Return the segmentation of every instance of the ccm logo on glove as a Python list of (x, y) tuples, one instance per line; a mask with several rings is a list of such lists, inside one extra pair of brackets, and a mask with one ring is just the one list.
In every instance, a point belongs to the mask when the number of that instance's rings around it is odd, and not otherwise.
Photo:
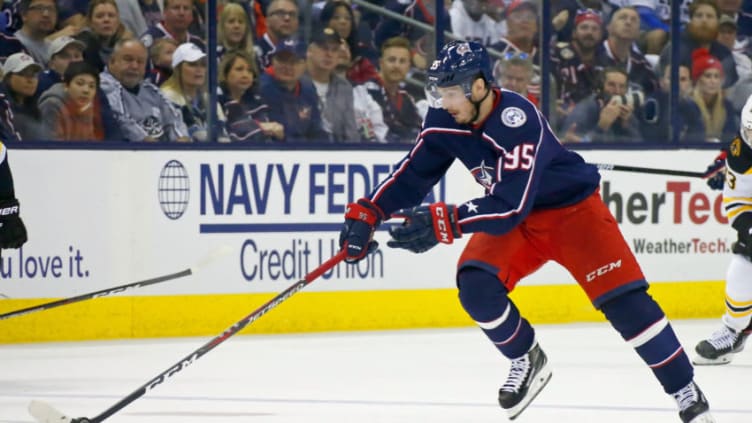
[(442, 243), (449, 244), (453, 243), (454, 237), (452, 231), (450, 230), (451, 224), (449, 218), (449, 214), (446, 205), (443, 203), (435, 203), (429, 206), (433, 216), (435, 235), (437, 240)]

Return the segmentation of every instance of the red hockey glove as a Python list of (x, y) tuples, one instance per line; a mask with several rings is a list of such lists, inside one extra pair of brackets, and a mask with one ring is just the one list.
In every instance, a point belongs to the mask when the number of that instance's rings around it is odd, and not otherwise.
[(448, 205), (441, 202), (425, 206), (419, 206), (409, 209), (403, 209), (392, 214), (392, 218), (401, 218), (405, 219), (402, 226), (392, 226), (389, 231), (392, 238), (387, 244), (389, 247), (405, 249), (417, 253), (421, 253), (429, 250), (439, 243), (451, 244), (455, 238), (460, 238), (462, 234), (458, 224), (457, 209), (455, 205)]
[(347, 253), (345, 260), (346, 262), (353, 263), (360, 261), (369, 253), (374, 252), (378, 249), (378, 242), (373, 240), (373, 235), (375, 230), (379, 225), (383, 219), (383, 212), (373, 203), (370, 200), (363, 198), (354, 203), (349, 204), (346, 209), (344, 225), (340, 233), (339, 243), (341, 249), (346, 249)]

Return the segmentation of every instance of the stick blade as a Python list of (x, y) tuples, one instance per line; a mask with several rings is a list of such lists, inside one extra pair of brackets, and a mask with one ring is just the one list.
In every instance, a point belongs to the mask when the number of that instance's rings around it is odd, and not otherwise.
[(66, 416), (49, 404), (42, 401), (32, 400), (28, 406), (28, 410), (31, 415), (37, 422), (44, 423), (70, 423), (74, 421), (71, 418)]

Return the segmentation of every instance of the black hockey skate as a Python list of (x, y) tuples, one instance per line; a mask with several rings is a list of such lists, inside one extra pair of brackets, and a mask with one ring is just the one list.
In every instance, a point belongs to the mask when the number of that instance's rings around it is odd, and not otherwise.
[(688, 385), (672, 395), (677, 402), (680, 410), (679, 415), (683, 423), (716, 423), (709, 411), (709, 405), (701, 390), (694, 382), (690, 382)]
[(551, 379), (552, 372), (547, 363), (547, 357), (536, 342), (532, 349), (520, 358), (512, 360), (509, 374), (506, 382), (499, 390), (498, 399), (499, 403), (508, 413), (510, 420), (515, 419), (532, 401)]
[(749, 326), (740, 332), (737, 332), (726, 326), (712, 334), (710, 338), (702, 341), (696, 345), (695, 350), (697, 354), (693, 359), (693, 363), (697, 365), (721, 365), (730, 363), (736, 353), (743, 351), (746, 340), (752, 332), (752, 322)]

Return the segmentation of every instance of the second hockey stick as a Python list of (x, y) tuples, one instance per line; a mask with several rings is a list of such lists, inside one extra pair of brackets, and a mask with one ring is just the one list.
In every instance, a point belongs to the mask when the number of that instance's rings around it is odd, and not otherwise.
[(343, 260), (346, 254), (346, 250), (342, 250), (301, 279), (280, 293), (250, 314), (234, 324), (219, 335), (215, 337), (143, 385), (97, 416), (90, 418), (83, 417), (77, 418), (67, 417), (48, 403), (34, 400), (29, 405), (29, 412), (39, 423), (100, 423), (176, 374), (265, 314), (304, 288), (320, 276), (328, 271)]
[(631, 166), (627, 166), (603, 163), (591, 163), (601, 170), (605, 170), (622, 171), (640, 173), (665, 175), (674, 176), (705, 178), (706, 174), (702, 172), (697, 172), (677, 170), (654, 168), (650, 168)]
[(195, 274), (199, 268), (204, 266), (217, 257), (226, 254), (229, 247), (218, 249), (199, 262), (196, 266), (177, 272), (114, 287), (54, 301), (0, 314), (0, 320), (11, 318), (39, 311), (48, 310), (57, 307), (100, 297), (121, 293), (127, 290), (132, 289), (139, 288), (164, 282)]

